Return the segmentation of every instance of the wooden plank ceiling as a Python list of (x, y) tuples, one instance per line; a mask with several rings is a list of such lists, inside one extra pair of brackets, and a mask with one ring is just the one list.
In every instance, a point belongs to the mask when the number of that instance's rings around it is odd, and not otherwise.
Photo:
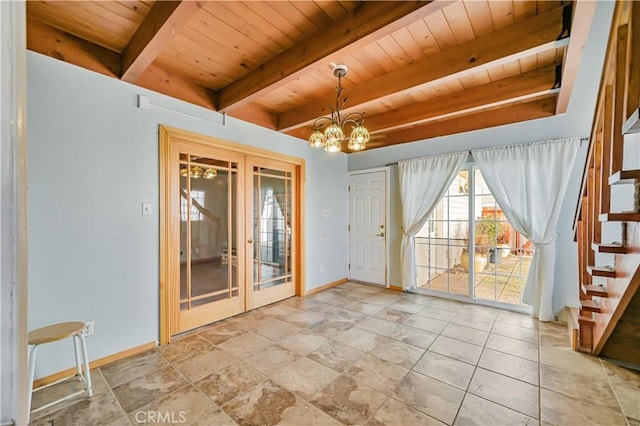
[(595, 8), (595, 2), (479, 0), (459, 1), (319, 1), (31, 1), (27, 2), (27, 43), (28, 49), (272, 129), (307, 140), (314, 118), (331, 113), (328, 105), (334, 105), (336, 80), (332, 73), (332, 63), (347, 64), (349, 71), (343, 82), (347, 112), (363, 112), (372, 137), (368, 149), (565, 113)]

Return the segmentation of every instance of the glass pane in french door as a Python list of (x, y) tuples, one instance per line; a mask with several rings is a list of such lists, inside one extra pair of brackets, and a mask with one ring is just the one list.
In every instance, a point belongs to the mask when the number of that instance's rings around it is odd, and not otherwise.
[[(220, 319), (206, 310), (207, 304), (211, 307), (214, 303), (239, 298), (236, 244), (237, 240), (236, 222), (238, 166), (235, 162), (218, 160), (201, 156), (181, 154), (179, 168), (180, 184), (179, 188), (180, 210), (180, 298), (181, 323), (190, 325), (186, 329)], [(235, 311), (235, 309), (219, 309), (219, 311)]]
[(187, 161), (188, 156), (185, 154), (180, 154), (180, 168), (179, 191), (180, 209), (179, 213), (180, 221), (180, 254), (179, 252), (180, 266), (179, 272), (180, 278), (180, 310), (184, 310), (188, 308), (188, 300), (190, 277), (190, 269), (188, 260), (190, 259), (189, 246), (187, 235), (188, 235), (189, 224), (188, 211), (189, 207), (188, 198), (189, 191), (187, 175), (182, 171), (187, 169)]
[(474, 207), (475, 215), (474, 222), (476, 254), (482, 257), (482, 263), (476, 266), (474, 276), (474, 294), (476, 299), (480, 299), (516, 305), (522, 305), (522, 295), (533, 252), (533, 244), (514, 229), (491, 193), (480, 171), (475, 169)]
[(253, 291), (259, 291), (285, 284), (291, 283), (291, 176), (290, 172), (258, 167), (254, 167), (253, 180), (253, 238), (254, 242), (253, 273)]
[(469, 170), (462, 170), (458, 174), (428, 220), (415, 237), (416, 249), (416, 263), (418, 275), (418, 280), (417, 284), (419, 288), (464, 296), (469, 296), (469, 265), (468, 242), (469, 198)]

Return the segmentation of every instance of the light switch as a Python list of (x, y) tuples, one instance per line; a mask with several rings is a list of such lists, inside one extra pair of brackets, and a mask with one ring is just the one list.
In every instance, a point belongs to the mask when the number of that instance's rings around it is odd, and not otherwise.
[(150, 99), (147, 97), (139, 94), (138, 96), (137, 94), (138, 108), (143, 109), (150, 109)]
[(142, 202), (142, 215), (151, 215), (152, 213), (152, 203), (150, 202)]

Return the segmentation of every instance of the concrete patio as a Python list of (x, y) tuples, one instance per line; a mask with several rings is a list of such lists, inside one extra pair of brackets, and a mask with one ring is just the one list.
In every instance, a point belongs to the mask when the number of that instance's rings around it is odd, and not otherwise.
[[(521, 294), (523, 290), (531, 260), (531, 255), (518, 255), (510, 254), (497, 264), (488, 263), (482, 271), (475, 273), (475, 298), (519, 305), (521, 301)], [(469, 295), (469, 274), (463, 270), (459, 264), (450, 269), (433, 276), (429, 281), (427, 277), (422, 277), (420, 288), (434, 290), (467, 296)]]

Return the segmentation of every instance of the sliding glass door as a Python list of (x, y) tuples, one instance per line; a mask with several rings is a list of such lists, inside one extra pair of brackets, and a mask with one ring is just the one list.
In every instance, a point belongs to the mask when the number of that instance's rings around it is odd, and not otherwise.
[(479, 265), (475, 270), (473, 279), (474, 287), (474, 297), (477, 299), (514, 305), (522, 305), (522, 295), (533, 253), (533, 244), (513, 228), (491, 193), (480, 171), (475, 169), (474, 176), (473, 207), (474, 211), (475, 251), (480, 257), (485, 265)]
[(513, 228), (496, 202), (478, 169), (472, 168), (460, 171), (430, 217), (416, 237), (416, 261), (419, 291), (466, 300), (476, 300), (491, 304), (502, 304), (521, 307), (524, 287), (534, 246)]
[(468, 192), (469, 171), (463, 170), (458, 175), (436, 207), (430, 218), (416, 237), (416, 252), (418, 276), (418, 283), (421, 288), (468, 297), (470, 293), (468, 274), (468, 268), (461, 265), (463, 259), (467, 259), (469, 222), (469, 196)]

